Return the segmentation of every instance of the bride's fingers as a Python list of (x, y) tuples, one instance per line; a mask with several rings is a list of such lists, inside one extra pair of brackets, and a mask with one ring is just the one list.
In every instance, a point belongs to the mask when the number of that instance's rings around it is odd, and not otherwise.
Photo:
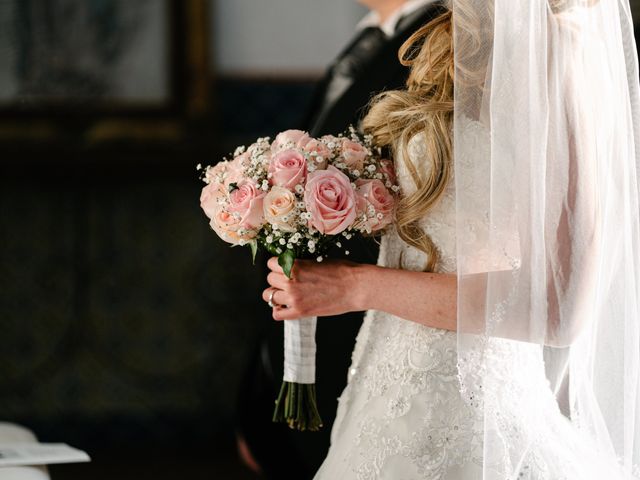
[(283, 290), (286, 289), (289, 281), (285, 275), (281, 273), (274, 272), (270, 272), (267, 277), (267, 281), (270, 286)]
[(272, 315), (274, 320), (297, 320), (304, 316), (300, 314), (295, 308), (275, 307)]
[[(275, 273), (279, 273), (284, 275), (284, 271), (278, 262), (278, 257), (272, 257), (268, 260), (267, 265), (270, 270)], [(292, 268), (292, 279), (294, 279), (296, 275), (299, 271), (305, 265), (307, 261), (303, 260), (296, 259)]]
[(268, 268), (272, 271), (278, 273), (282, 273), (283, 275), (283, 270), (278, 263), (278, 257), (272, 257), (268, 260), (267, 264)]

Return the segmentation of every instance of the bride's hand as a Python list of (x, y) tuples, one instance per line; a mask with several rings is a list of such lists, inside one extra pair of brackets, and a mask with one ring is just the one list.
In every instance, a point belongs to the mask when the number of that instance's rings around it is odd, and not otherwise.
[(359, 306), (361, 286), (359, 275), (361, 265), (353, 262), (333, 260), (318, 262), (314, 260), (296, 260), (292, 272), (292, 278), (288, 279), (279, 265), (277, 257), (272, 257), (268, 262), (268, 266), (271, 271), (267, 276), (267, 280), (270, 286), (262, 292), (264, 301), (273, 303), (273, 319), (278, 320), (290, 320), (313, 316), (329, 316), (360, 310)]

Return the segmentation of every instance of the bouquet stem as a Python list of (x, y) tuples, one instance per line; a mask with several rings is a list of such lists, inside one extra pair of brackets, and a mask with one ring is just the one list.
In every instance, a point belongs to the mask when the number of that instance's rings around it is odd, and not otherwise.
[(284, 369), (283, 382), (277, 399), (273, 416), (273, 421), (287, 423), (290, 428), (302, 431), (318, 431), (322, 425), (322, 421), (318, 412), (315, 382), (315, 369), (316, 349), (315, 336), (317, 317), (307, 317), (296, 320), (284, 320)]
[(318, 431), (322, 425), (322, 421), (319, 414), (317, 406), (315, 384), (303, 384), (283, 381), (276, 403), (272, 421), (279, 423), (287, 423), (290, 428), (302, 431)]

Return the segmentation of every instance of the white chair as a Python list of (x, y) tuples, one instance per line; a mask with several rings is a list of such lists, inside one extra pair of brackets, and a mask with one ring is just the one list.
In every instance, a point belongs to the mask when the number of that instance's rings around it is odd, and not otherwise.
[[(0, 467), (0, 480), (50, 480), (50, 477), (45, 466), (26, 466), (24, 467)], [(38, 443), (37, 439), (31, 431), (21, 426), (14, 424), (4, 422), (0, 422), (0, 443)]]

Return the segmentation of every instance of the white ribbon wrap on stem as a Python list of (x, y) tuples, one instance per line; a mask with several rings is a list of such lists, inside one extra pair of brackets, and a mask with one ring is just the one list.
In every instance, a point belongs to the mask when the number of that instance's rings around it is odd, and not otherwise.
[(307, 317), (296, 320), (288, 320), (284, 321), (284, 370), (283, 381), (288, 382), (302, 384), (315, 384), (315, 367), (316, 349), (315, 336), (317, 317)]

